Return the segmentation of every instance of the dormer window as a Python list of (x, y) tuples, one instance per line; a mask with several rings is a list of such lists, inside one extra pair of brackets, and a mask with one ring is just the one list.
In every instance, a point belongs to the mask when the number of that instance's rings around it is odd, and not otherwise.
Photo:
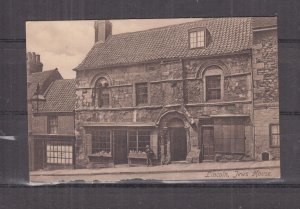
[(206, 32), (205, 28), (197, 28), (189, 31), (189, 45), (190, 49), (199, 48), (205, 47), (206, 45)]

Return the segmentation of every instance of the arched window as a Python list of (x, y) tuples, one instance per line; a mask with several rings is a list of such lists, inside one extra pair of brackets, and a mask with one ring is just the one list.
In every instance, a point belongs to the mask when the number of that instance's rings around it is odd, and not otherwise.
[(108, 86), (108, 82), (106, 78), (101, 77), (101, 78), (98, 79), (95, 84), (93, 94), (93, 98), (95, 102), (95, 104), (99, 107), (108, 107), (109, 105), (110, 98), (110, 94)]
[(215, 66), (208, 67), (210, 68), (205, 69), (203, 76), (204, 84), (204, 93), (205, 101), (209, 101), (220, 100), (223, 98), (224, 90), (224, 77), (223, 72), (220, 68)]

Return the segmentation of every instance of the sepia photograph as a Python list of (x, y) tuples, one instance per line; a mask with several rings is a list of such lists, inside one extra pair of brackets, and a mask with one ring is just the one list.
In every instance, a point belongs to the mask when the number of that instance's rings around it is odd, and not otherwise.
[(232, 17), (226, 18), (137, 19), (111, 20), (43, 21), (26, 21), (27, 104), (28, 108), (28, 139), (30, 183), (49, 183), (83, 181), (90, 182), (116, 182), (135, 179), (169, 182), (236, 180), (267, 180), (280, 178), (280, 136), (279, 113), (278, 50), (277, 17)]

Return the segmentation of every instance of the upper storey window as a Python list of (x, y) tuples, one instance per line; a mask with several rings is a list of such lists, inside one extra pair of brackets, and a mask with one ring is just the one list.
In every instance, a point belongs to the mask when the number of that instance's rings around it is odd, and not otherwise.
[(217, 100), (221, 99), (221, 75), (215, 75), (213, 76), (207, 76), (206, 79), (206, 100)]
[(136, 84), (136, 104), (139, 105), (143, 105), (148, 104), (148, 87), (147, 83), (140, 83)]
[(96, 102), (98, 107), (109, 107), (110, 93), (109, 95), (108, 81), (104, 78), (99, 78), (95, 84), (95, 86), (93, 96)]
[(216, 66), (213, 66), (206, 69), (205, 70), (203, 74), (203, 78), (204, 92), (204, 97), (205, 101), (214, 101), (221, 100), (223, 99), (224, 91), (224, 77), (223, 72), (220, 68)]
[(189, 31), (189, 45), (190, 49), (205, 47), (206, 45), (206, 30), (203, 28), (196, 28), (198, 29), (193, 29)]

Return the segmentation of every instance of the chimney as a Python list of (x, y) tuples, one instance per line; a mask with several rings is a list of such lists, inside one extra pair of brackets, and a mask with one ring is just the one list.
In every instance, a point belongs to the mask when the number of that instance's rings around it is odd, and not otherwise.
[(27, 73), (30, 74), (38, 72), (42, 72), (43, 68), (43, 64), (40, 61), (40, 55), (39, 55), (34, 52), (28, 52), (26, 57), (27, 63)]
[(94, 28), (95, 26), (95, 43), (100, 42), (100, 43), (104, 43), (107, 39), (108, 37), (112, 35), (112, 23), (108, 20), (97, 20), (99, 21), (95, 21)]

